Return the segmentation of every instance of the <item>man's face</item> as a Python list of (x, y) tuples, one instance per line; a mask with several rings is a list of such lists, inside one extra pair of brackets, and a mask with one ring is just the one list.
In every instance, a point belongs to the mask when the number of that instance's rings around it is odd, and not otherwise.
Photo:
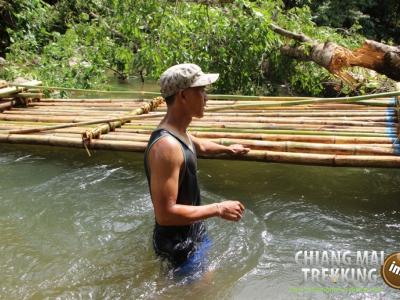
[(203, 87), (195, 87), (189, 88), (183, 91), (188, 105), (188, 107), (192, 113), (192, 116), (199, 118), (203, 117), (204, 113), (205, 106), (208, 99), (207, 96), (204, 85)]

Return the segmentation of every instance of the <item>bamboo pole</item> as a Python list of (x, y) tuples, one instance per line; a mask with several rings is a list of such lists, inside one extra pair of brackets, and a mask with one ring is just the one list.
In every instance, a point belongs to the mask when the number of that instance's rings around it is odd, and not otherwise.
[(337, 122), (343, 122), (348, 123), (345, 125), (350, 125), (349, 121), (350, 122), (364, 122), (374, 124), (375, 122), (384, 123), (393, 123), (396, 121), (394, 116), (361, 116), (333, 117), (329, 116), (321, 117), (304, 116), (282, 117), (262, 117), (258, 116), (250, 117), (243, 117), (227, 116), (221, 115), (220, 117), (210, 116), (205, 116), (200, 120), (211, 122), (251, 122), (282, 123), (303, 123), (311, 124), (315, 123), (338, 124)]
[(13, 121), (28, 121), (35, 122), (68, 123), (80, 123), (88, 121), (104, 120), (104, 117), (78, 117), (56, 116), (38, 116), (22, 115), (4, 114), (0, 114), (0, 120)]
[(261, 150), (267, 150), (287, 152), (312, 153), (327, 153), (340, 154), (363, 155), (400, 155), (400, 147), (393, 145), (390, 147), (382, 147), (378, 145), (370, 146), (364, 145), (344, 144), (340, 145), (316, 143), (306, 143), (286, 141), (284, 142), (258, 141), (253, 141), (242, 139), (217, 139), (212, 140), (222, 145), (229, 145), (237, 143), (241, 144), (252, 149)]
[(45, 96), (43, 95), (45, 94), (41, 93), (24, 92), (20, 92), (19, 94), (18, 92), (18, 97), (24, 98), (28, 98), (39, 99)]
[(367, 117), (372, 116), (380, 117), (395, 116), (395, 110), (383, 111), (356, 111), (358, 110), (350, 111), (345, 111), (343, 112), (334, 110), (336, 111), (332, 111), (306, 112), (302, 111), (298, 112), (294, 111), (290, 112), (284, 111), (273, 111), (261, 113), (235, 112), (227, 113), (229, 112), (223, 112), (215, 113), (209, 112), (204, 114), (204, 117), (215, 117), (213, 116), (222, 117), (284, 117), (330, 117), (334, 118), (339, 117)]
[[(240, 156), (217, 155), (211, 156), (201, 156), (204, 158), (211, 158), (241, 160), (252, 160), (257, 161), (302, 164), (322, 165), (331, 166), (351, 166), (374, 167), (400, 167), (400, 157), (396, 156), (385, 156), (349, 155), (321, 154), (297, 153), (272, 151), (252, 150), (248, 153)], [(37, 145), (46, 145), (68, 147), (82, 148), (83, 144), (82, 140), (78, 138), (58, 137), (54, 136), (34, 135), (12, 134), (0, 134), (0, 142)], [(147, 146), (145, 142), (112, 141), (98, 140), (92, 140), (88, 146), (90, 149), (143, 152)]]
[[(89, 142), (94, 138), (98, 138), (101, 134), (107, 133), (116, 129), (114, 128), (120, 127), (127, 122), (132, 120), (133, 119), (125, 120), (120, 120), (122, 119), (114, 121), (106, 122), (106, 124), (101, 125), (94, 129), (85, 132), (81, 137)], [(156, 108), (164, 102), (164, 100), (162, 97), (158, 97), (153, 100), (153, 102), (145, 104), (140, 108), (139, 108), (130, 114), (134, 115), (140, 115), (145, 114)]]
[[(330, 104), (329, 106), (325, 104), (326, 105), (315, 106), (309, 105), (305, 105), (281, 107), (265, 107), (261, 109), (228, 109), (218, 112), (223, 113), (236, 113), (240, 112), (251, 113), (258, 113), (258, 114), (274, 112), (297, 112), (295, 113), (304, 112), (323, 112), (330, 111), (334, 110), (338, 112), (347, 112), (356, 110), (362, 112), (369, 112), (373, 111), (378, 112), (389, 111), (394, 111), (395, 109), (391, 107), (388, 108), (384, 107), (373, 107), (365, 105), (354, 105), (343, 107), (332, 107)], [(209, 113), (206, 108), (206, 113)], [(162, 112), (162, 109), (157, 110)]]
[(229, 100), (236, 99), (240, 100), (261, 101), (286, 101), (301, 100), (313, 98), (314, 97), (308, 97), (292, 96), (294, 97), (286, 96), (256, 96), (236, 95), (235, 95), (213, 94), (209, 94), (207, 95), (209, 99), (218, 100)]
[(0, 112), (4, 112), (3, 111), (11, 108), (15, 103), (15, 101), (6, 101), (8, 102), (1, 103), (0, 106)]
[(116, 108), (120, 107), (125, 108), (137, 108), (145, 104), (150, 103), (148, 102), (139, 102), (135, 103), (131, 102), (125, 103), (117, 103), (119, 102), (111, 103), (95, 103), (97, 102), (89, 103), (84, 103), (74, 102), (70, 103), (66, 102), (35, 102), (30, 104), (30, 106), (43, 107), (50, 107), (54, 106), (61, 107), (63, 106), (68, 107), (90, 107), (94, 108), (101, 107), (105, 107)]
[[(192, 126), (188, 129), (191, 131), (196, 131), (213, 132), (217, 131), (222, 132), (250, 133), (274, 134), (309, 135), (325, 135), (340, 136), (363, 137), (396, 137), (395, 134), (389, 133), (358, 132), (350, 132), (322, 130), (310, 130), (301, 129), (303, 130), (277, 129), (257, 129), (235, 128), (222, 128), (196, 127)], [(150, 132), (156, 128), (156, 126), (140, 125), (136, 125), (125, 125), (124, 128), (127, 129), (137, 130), (137, 132)]]
[(114, 122), (116, 124), (122, 124), (138, 117), (138, 115), (144, 114), (155, 107), (161, 104), (165, 100), (160, 97), (154, 99), (151, 103), (146, 103), (143, 107), (136, 110), (131, 113), (131, 114), (117, 118), (105, 119), (74, 123), (70, 123), (52, 126), (42, 127), (38, 128), (34, 128), (23, 130), (10, 131), (6, 133), (13, 134), (17, 134), (32, 133), (63, 128), (74, 127), (96, 124), (106, 123), (110, 123)]
[(220, 123), (262, 123), (273, 123), (296, 124), (308, 124), (331, 125), (339, 125), (362, 126), (394, 126), (394, 118), (392, 117), (383, 118), (381, 117), (373, 119), (370, 117), (363, 120), (357, 120), (351, 116), (341, 120), (336, 117), (334, 119), (320, 118), (294, 117), (290, 118), (262, 117), (208, 117), (206, 116), (201, 119), (201, 122)]
[[(330, 102), (332, 101), (335, 102), (345, 101), (350, 102), (378, 98), (382, 98), (396, 96), (400, 95), (400, 91), (393, 91), (395, 92), (378, 93), (378, 94), (358, 96), (349, 97), (333, 98), (303, 98), (297, 97), (298, 100), (290, 101), (289, 105), (298, 105), (293, 102), (306, 101), (302, 103)], [(57, 87), (35, 86), (31, 86), (27, 83), (25, 84), (10, 84), (10, 86), (24, 87), (31, 88), (41, 88), (45, 90), (58, 90), (75, 91), (97, 93), (106, 93), (137, 94), (143, 96), (148, 95), (146, 96), (155, 97), (160, 96), (160, 93), (151, 92), (135, 91), (111, 91), (91, 90), (68, 88)], [(210, 97), (215, 97), (219, 99), (229, 97), (229, 99), (240, 100), (258, 100), (265, 96), (254, 96), (232, 95), (210, 95)]]
[[(26, 89), (20, 85), (19, 86), (14, 84), (9, 84), (9, 87), (3, 88), (0, 89), (0, 98), (4, 98), (13, 95), (22, 91)], [(36, 80), (32, 80), (25, 83), (27, 85), (29, 85), (29, 87), (36, 87), (41, 84), (41, 82)]]
[(95, 110), (91, 107), (81, 107), (77, 106), (73, 107), (65, 106), (58, 106), (40, 107), (33, 105), (35, 104), (30, 103), (27, 107), (29, 109), (40, 111), (53, 111), (55, 112), (60, 111), (58, 112), (67, 111), (74, 111), (78, 112), (83, 111), (95, 111), (108, 113), (111, 112), (119, 112), (125, 114), (133, 110), (133, 108), (125, 107), (96, 107)]
[[(294, 153), (279, 152), (275, 151), (252, 150), (244, 156), (240, 156), (240, 159), (267, 162), (269, 162), (315, 165), (334, 166), (351, 167), (355, 166), (360, 167), (369, 167), (396, 168), (400, 167), (400, 157), (394, 156), (372, 156), (364, 155), (360, 156), (348, 155), (322, 154)], [(225, 155), (221, 155), (217, 157), (203, 156), (205, 158), (232, 159), (232, 157)]]
[(22, 91), (23, 90), (22, 88), (12, 87), (8, 87), (6, 88), (2, 88), (0, 91), (0, 98), (8, 97), (18, 93)]
[[(217, 131), (210, 132), (194, 131), (190, 131), (190, 134), (196, 137), (202, 138), (213, 139), (227, 138), (236, 139), (266, 140), (269, 141), (286, 141), (309, 142), (319, 143), (342, 144), (363, 144), (361, 143), (370, 144), (374, 143), (379, 144), (393, 144), (393, 138), (381, 137), (368, 137), (346, 136), (336, 136), (314, 135), (302, 135), (280, 134), (267, 134), (247, 133), (225, 132), (215, 132)], [(117, 132), (126, 132), (123, 128), (117, 130)], [(141, 134), (140, 132), (135, 134)]]
[[(0, 142), (5, 143), (25, 144), (36, 145), (42, 145), (57, 146), (66, 147), (83, 148), (83, 140), (79, 137), (75, 138), (69, 137), (63, 137), (43, 135), (35, 135), (13, 134), (0, 134)], [(147, 144), (138, 142), (110, 141), (92, 140), (88, 147), (88, 148), (93, 149), (111, 150), (126, 151), (130, 151), (143, 152), (145, 149)]]
[(42, 102), (57, 103), (61, 102), (74, 103), (90, 103), (94, 102), (103, 103), (112, 103), (141, 102), (148, 102), (152, 101), (148, 99), (128, 98), (44, 98), (40, 101)]
[(106, 91), (102, 90), (82, 89), (70, 88), (60, 87), (44, 86), (36, 85), (38, 86), (33, 86), (28, 83), (21, 84), (13, 83), (8, 84), (11, 86), (30, 88), (40, 88), (44, 90), (49, 90), (70, 91), (78, 92), (93, 93), (101, 93), (110, 94), (108, 93), (117, 94), (126, 94), (139, 95), (143, 97), (151, 97), (151, 98), (160, 96), (160, 93), (156, 92), (134, 91)]
[[(14, 108), (11, 110), (5, 111), (2, 113), (9, 115), (19, 115), (32, 116), (36, 115), (41, 116), (58, 116), (63, 117), (74, 116), (78, 116), (83, 117), (81, 116), (92, 117), (100, 117), (104, 118), (105, 117), (109, 118), (113, 117), (117, 117), (121, 114), (119, 113), (113, 113), (111, 112), (107, 113), (95, 111), (63, 111), (57, 112), (53, 111), (33, 110), (28, 109), (22, 110), (18, 110)], [(0, 111), (1, 109), (1, 105), (3, 104), (0, 104)]]

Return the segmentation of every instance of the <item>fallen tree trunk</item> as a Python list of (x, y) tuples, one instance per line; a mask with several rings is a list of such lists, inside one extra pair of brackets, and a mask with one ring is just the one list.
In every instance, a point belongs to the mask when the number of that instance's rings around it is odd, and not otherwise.
[(365, 40), (364, 44), (359, 49), (351, 50), (329, 41), (322, 43), (303, 34), (294, 33), (286, 30), (276, 25), (272, 24), (270, 26), (273, 31), (279, 34), (300, 42), (305, 43), (298, 46), (293, 46), (285, 45), (281, 48), (281, 52), (285, 55), (301, 60), (308, 61), (312, 61), (325, 68), (330, 72), (352, 86), (358, 81), (345, 71), (345, 68), (357, 66), (367, 68), (373, 70), (390, 78), (396, 81), (400, 81), (400, 46), (391, 46), (371, 40)]

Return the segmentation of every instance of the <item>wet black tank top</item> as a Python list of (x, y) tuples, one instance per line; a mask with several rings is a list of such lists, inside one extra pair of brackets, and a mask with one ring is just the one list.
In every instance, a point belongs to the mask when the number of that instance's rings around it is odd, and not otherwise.
[[(180, 226), (165, 226), (159, 225), (156, 221), (153, 233), (153, 244), (155, 252), (162, 257), (167, 259), (176, 267), (183, 263), (196, 249), (197, 244), (205, 239), (206, 233), (204, 222), (200, 221), (190, 225)], [(197, 176), (197, 161), (195, 149), (192, 145), (192, 151), (185, 142), (171, 132), (163, 128), (157, 128), (151, 135), (145, 153), (144, 160), (145, 170), (151, 195), (150, 180), (150, 171), (147, 161), (148, 154), (152, 146), (160, 139), (166, 136), (171, 136), (179, 142), (184, 156), (184, 163), (181, 168), (179, 175), (179, 183), (177, 201), (178, 204), (191, 205), (197, 206), (201, 204), (200, 193)]]

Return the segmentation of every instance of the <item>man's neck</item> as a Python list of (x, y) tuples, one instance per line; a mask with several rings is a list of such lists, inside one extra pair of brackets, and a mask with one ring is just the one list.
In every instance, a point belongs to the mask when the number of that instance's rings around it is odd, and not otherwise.
[(175, 114), (168, 112), (164, 118), (160, 123), (159, 127), (167, 127), (175, 131), (180, 134), (185, 135), (188, 127), (190, 123), (192, 120), (192, 118), (184, 115)]

